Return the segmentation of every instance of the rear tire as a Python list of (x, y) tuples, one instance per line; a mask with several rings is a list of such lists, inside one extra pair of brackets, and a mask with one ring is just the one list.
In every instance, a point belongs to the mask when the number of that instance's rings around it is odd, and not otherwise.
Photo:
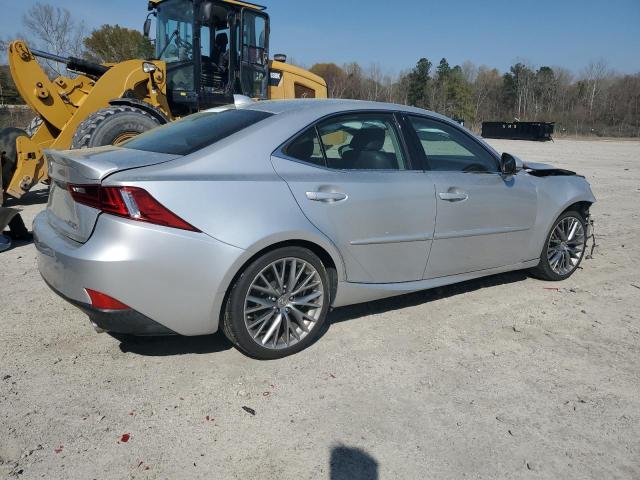
[(0, 131), (0, 155), (2, 158), (2, 190), (6, 190), (11, 180), (17, 164), (17, 158), (16, 139), (21, 136), (28, 136), (25, 131), (17, 128), (6, 128)]
[[(247, 266), (234, 283), (227, 298), (222, 328), (225, 335), (234, 346), (248, 356), (263, 360), (282, 358), (301, 351), (313, 343), (320, 335), (331, 302), (329, 276), (321, 260), (312, 252), (304, 248), (292, 246), (282, 248), (266, 253)], [(274, 272), (282, 275), (281, 287)], [(310, 277), (310, 281), (305, 284), (306, 277)], [(269, 318), (260, 323), (260, 319)]]
[(160, 122), (152, 115), (141, 109), (125, 105), (116, 105), (99, 110), (88, 117), (80, 124), (73, 138), (72, 148), (89, 148), (107, 145), (116, 145), (135, 136), (159, 126)]
[[(573, 210), (569, 210), (560, 215), (553, 224), (546, 238), (538, 266), (530, 270), (533, 276), (540, 279), (550, 281), (561, 281), (567, 279), (578, 269), (586, 251), (587, 233), (586, 221), (581, 213)], [(571, 233), (575, 224), (575, 232)], [(565, 230), (569, 230), (568, 235)]]

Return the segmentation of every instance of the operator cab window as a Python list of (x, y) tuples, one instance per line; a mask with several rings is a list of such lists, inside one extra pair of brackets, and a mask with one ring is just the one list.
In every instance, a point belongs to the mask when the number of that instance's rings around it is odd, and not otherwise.
[(168, 0), (158, 6), (156, 41), (156, 50), (159, 59), (167, 62), (167, 84), (170, 90), (176, 90), (191, 91), (195, 88), (193, 68), (193, 7), (190, 2), (187, 6), (182, 2), (174, 0)]
[(414, 128), (427, 160), (429, 169), (433, 171), (447, 171), (477, 173), (496, 173), (500, 171), (498, 161), (487, 151), (463, 132), (458, 129), (443, 122), (436, 121), (421, 117), (413, 117), (408, 118)]

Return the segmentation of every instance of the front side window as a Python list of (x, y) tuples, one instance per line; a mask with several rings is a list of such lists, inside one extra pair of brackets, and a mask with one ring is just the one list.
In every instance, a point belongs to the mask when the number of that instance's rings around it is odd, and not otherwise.
[(337, 117), (326, 121), (318, 125), (318, 130), (326, 157), (327, 167), (335, 169), (352, 170), (403, 170), (407, 169), (398, 136), (395, 129), (393, 114), (357, 114)]
[(414, 128), (427, 159), (430, 170), (437, 171), (446, 171), (492, 173), (499, 172), (499, 165), (496, 159), (476, 142), (468, 136), (454, 127), (444, 123), (420, 117), (409, 117), (411, 123)]

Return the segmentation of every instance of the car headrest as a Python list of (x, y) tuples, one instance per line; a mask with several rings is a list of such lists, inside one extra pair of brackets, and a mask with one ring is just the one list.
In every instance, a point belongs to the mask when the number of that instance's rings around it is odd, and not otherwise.
[(378, 151), (382, 149), (385, 139), (385, 131), (383, 128), (375, 127), (367, 127), (359, 130), (355, 133), (349, 145), (355, 150), (369, 150)]

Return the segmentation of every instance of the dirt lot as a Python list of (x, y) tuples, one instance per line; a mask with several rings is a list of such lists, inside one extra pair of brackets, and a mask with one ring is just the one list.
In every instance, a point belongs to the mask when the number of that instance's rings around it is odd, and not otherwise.
[[(640, 142), (559, 140), (554, 143), (491, 141), (496, 147), (535, 161), (549, 161), (587, 175), (600, 202), (593, 208), (600, 248), (569, 281), (552, 285), (514, 273), (332, 312), (330, 329), (312, 348), (291, 358), (270, 362), (256, 362), (231, 349), (223, 337), (122, 340), (94, 333), (84, 315), (51, 293), (38, 276), (33, 245), (22, 245), (0, 255), (0, 478), (236, 478), (240, 479), (463, 478), (640, 478)], [(30, 193), (24, 212), (28, 222), (44, 207), (44, 192)]]

